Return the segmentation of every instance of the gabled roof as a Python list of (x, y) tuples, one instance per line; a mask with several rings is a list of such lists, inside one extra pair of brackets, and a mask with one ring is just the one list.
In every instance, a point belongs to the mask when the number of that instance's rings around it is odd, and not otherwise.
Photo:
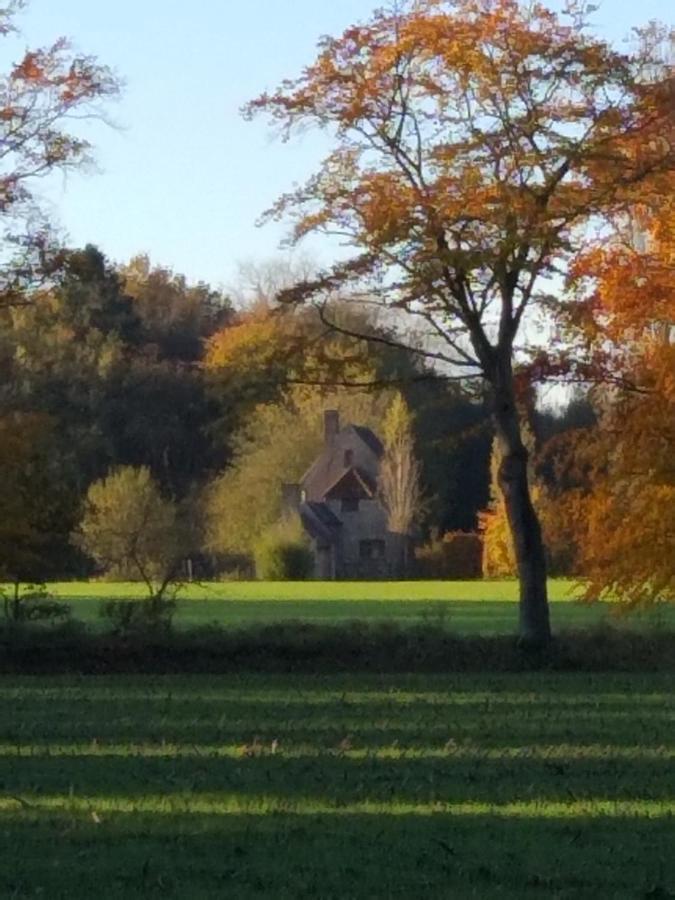
[(299, 511), (302, 523), (310, 537), (328, 543), (334, 543), (337, 539), (339, 531), (342, 527), (342, 523), (333, 513), (325, 503), (313, 502), (305, 502), (300, 505)]
[(370, 475), (360, 467), (360, 473), (367, 481), (369, 494), (373, 494), (373, 477), (376, 473), (377, 463), (384, 451), (380, 441), (371, 429), (363, 426), (347, 425), (338, 432), (332, 445), (325, 447), (319, 456), (302, 477), (301, 483), (312, 500), (323, 500), (327, 493), (352, 467), (345, 465), (344, 451), (356, 441), (361, 443), (375, 458), (373, 466), (374, 471)]
[(326, 489), (325, 493), (326, 499), (333, 499), (346, 497), (361, 498), (372, 498), (375, 494), (377, 489), (376, 484), (370, 476), (363, 470), (353, 466), (344, 471), (336, 480), (335, 482)]
[(342, 523), (338, 517), (334, 514), (327, 504), (323, 503), (310, 501), (305, 504), (311, 511), (325, 526), (333, 528), (338, 528), (342, 527)]

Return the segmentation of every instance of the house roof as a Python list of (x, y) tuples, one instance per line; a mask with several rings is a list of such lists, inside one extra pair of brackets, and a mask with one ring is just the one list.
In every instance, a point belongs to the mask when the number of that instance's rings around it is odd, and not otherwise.
[(309, 501), (301, 504), (299, 510), (301, 520), (306, 531), (313, 538), (329, 543), (335, 542), (343, 523), (339, 520), (325, 503)]
[(362, 498), (371, 498), (375, 495), (377, 488), (376, 483), (368, 473), (356, 466), (352, 466), (341, 473), (334, 483), (325, 490), (326, 499), (336, 499), (345, 497)]
[(384, 448), (380, 440), (374, 432), (370, 428), (363, 426), (351, 425), (347, 428), (351, 428), (370, 448), (378, 457), (382, 456), (384, 452)]
[[(360, 442), (379, 460), (383, 453), (383, 447), (379, 439), (370, 428), (354, 425), (347, 425), (337, 434), (334, 444), (326, 447), (302, 477), (301, 483), (306, 489), (310, 497), (315, 500), (323, 499), (326, 495), (343, 477), (353, 467), (345, 466), (344, 452), (355, 439)], [(373, 477), (365, 472), (362, 465), (359, 469), (359, 475), (368, 486), (367, 491), (372, 496)]]

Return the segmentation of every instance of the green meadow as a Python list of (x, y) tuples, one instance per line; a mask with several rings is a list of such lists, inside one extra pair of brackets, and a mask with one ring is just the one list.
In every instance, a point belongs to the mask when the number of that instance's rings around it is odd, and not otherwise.
[[(516, 630), (518, 586), (514, 580), (499, 581), (307, 582), (219, 582), (187, 585), (180, 592), (175, 624), (180, 628), (217, 623), (224, 626), (240, 626), (297, 620), (327, 624), (358, 619), (371, 622), (390, 621), (405, 625), (429, 621), (463, 634), (490, 634), (511, 633)], [(668, 607), (647, 613), (616, 617), (616, 606), (608, 603), (588, 605), (578, 602), (579, 586), (573, 581), (553, 579), (549, 586), (553, 627), (558, 630), (590, 627), (605, 622), (638, 628), (666, 625), (675, 628), (675, 609)], [(126, 599), (143, 596), (141, 585), (130, 583), (75, 582), (51, 585), (49, 590), (72, 605), (73, 615), (93, 626), (103, 627), (100, 617), (101, 604), (104, 599)]]
[[(0, 680), (0, 897), (65, 900), (167, 898), (369, 898), (659, 898), (675, 897), (675, 866), (672, 846), (675, 827), (675, 708), (672, 673), (555, 673), (550, 671), (506, 674), (291, 674), (48, 676), (5, 675)], [(295, 583), (234, 582), (191, 585), (182, 591), (175, 623), (180, 629), (213, 622), (234, 627), (298, 620), (329, 624), (353, 620), (435, 625), (469, 635), (515, 632), (518, 584), (505, 582)], [(106, 627), (98, 612), (104, 599), (141, 597), (138, 584), (62, 583), (49, 589), (72, 605), (73, 615), (95, 628)], [(551, 582), (552, 611), (555, 628), (582, 628), (616, 620), (612, 604), (581, 605), (571, 582)], [(620, 627), (646, 629), (673, 625), (673, 609), (619, 618)]]
[(75, 900), (93, 898), (350, 898), (667, 898), (675, 893), (675, 797), (675, 716), (672, 675), (534, 674), (450, 676), (244, 676), (39, 678), (5, 677), (0, 682), (0, 829), (0, 897)]

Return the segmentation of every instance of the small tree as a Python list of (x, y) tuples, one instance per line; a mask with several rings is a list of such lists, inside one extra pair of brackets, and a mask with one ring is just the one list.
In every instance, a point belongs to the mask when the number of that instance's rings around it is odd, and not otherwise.
[(412, 426), (412, 416), (402, 395), (397, 392), (385, 416), (383, 431), (385, 451), (380, 465), (379, 490), (382, 501), (387, 511), (388, 528), (397, 547), (397, 568), (400, 574), (404, 574), (408, 566), (408, 552), (412, 530), (421, 513), (423, 504), (420, 483), (420, 466), (415, 454)]
[(107, 477), (92, 484), (87, 495), (85, 512), (76, 538), (81, 547), (109, 574), (143, 581), (151, 601), (161, 601), (170, 585), (175, 582), (181, 560), (190, 552), (189, 527), (179, 519), (177, 505), (162, 496), (148, 468), (121, 467), (112, 471)]

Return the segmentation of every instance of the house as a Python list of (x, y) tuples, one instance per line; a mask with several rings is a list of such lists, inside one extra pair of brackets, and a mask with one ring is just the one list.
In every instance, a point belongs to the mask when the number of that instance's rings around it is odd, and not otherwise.
[(324, 412), (324, 449), (298, 484), (283, 484), (282, 505), (285, 512), (297, 511), (310, 541), (315, 562), (314, 577), (322, 579), (349, 578), (389, 578), (394, 572), (395, 543), (387, 529), (387, 513), (378, 495), (378, 480), (380, 463), (384, 450), (381, 442), (371, 429), (351, 424), (340, 427), (339, 413), (335, 409)]

